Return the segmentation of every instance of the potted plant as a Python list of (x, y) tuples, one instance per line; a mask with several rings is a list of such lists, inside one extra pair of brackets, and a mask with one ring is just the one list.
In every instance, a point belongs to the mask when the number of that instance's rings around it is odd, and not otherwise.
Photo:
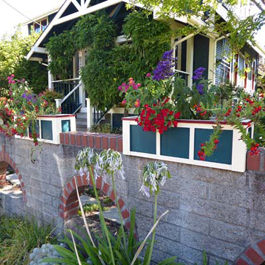
[[(241, 89), (234, 89), (228, 90), (226, 86), (214, 86), (210, 81), (203, 78), (205, 69), (201, 67), (195, 70), (193, 77), (193, 85), (189, 88), (184, 79), (173, 72), (175, 61), (172, 50), (165, 53), (152, 74), (148, 72), (144, 84), (137, 84), (131, 77), (128, 83), (124, 83), (119, 87), (120, 93), (124, 98), (123, 102), (128, 109), (133, 106), (138, 115), (133, 119), (124, 119), (125, 123), (130, 122), (130, 128), (125, 124), (124, 130), (124, 147), (127, 154), (138, 154), (147, 149), (147, 153), (155, 158), (178, 157), (180, 162), (186, 162), (182, 159), (188, 159), (196, 164), (202, 165), (201, 161), (205, 161), (206, 166), (208, 162), (231, 165), (236, 162), (234, 157), (237, 148), (242, 154), (242, 166), (244, 161), (247, 148), (252, 155), (258, 154), (259, 145), (253, 138), (254, 125), (259, 128), (259, 132), (263, 135), (262, 119), (265, 113), (265, 106), (262, 93), (257, 92), (253, 95), (249, 95)], [(131, 126), (136, 124), (143, 128), (141, 130)], [(149, 132), (148, 136), (142, 132)], [(181, 155), (177, 152), (182, 149)]]

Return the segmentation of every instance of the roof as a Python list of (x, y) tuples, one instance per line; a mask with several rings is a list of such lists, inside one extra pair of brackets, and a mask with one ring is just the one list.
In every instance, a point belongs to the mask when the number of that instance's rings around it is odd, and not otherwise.
[[(65, 0), (65, 1), (56, 14), (54, 18), (36, 42), (28, 54), (26, 58), (31, 61), (35, 56), (35, 60), (38, 54), (42, 54), (38, 60), (42, 60), (43, 55), (48, 53), (44, 47), (44, 44), (48, 42), (48, 39), (55, 33), (59, 33), (63, 31), (71, 28), (76, 22), (79, 18), (87, 14), (93, 13), (99, 10), (106, 9), (112, 7), (121, 3), (130, 3), (131, 5), (131, 0)], [(182, 17), (178, 21), (186, 23), (193, 25), (203, 25), (204, 22), (195, 17), (191, 16), (191, 18), (185, 18), (184, 22)], [(265, 56), (265, 51), (258, 45), (252, 46), (254, 45), (250, 44), (255, 51), (261, 55)], [(212, 33), (207, 34), (211, 37), (216, 38), (216, 34), (212, 32)], [(224, 16), (225, 9), (221, 7), (220, 11)], [(135, 3), (135, 6), (143, 8), (143, 5)], [(91, 6), (92, 1), (96, 3)], [(179, 19), (174, 17), (175, 21)], [(44, 16), (39, 17), (40, 18)]]

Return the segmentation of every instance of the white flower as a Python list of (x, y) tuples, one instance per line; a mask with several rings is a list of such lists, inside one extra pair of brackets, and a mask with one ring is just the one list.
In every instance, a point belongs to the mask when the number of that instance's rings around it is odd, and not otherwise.
[(143, 195), (149, 198), (150, 198), (149, 188), (144, 185), (142, 185), (139, 191), (143, 193)]

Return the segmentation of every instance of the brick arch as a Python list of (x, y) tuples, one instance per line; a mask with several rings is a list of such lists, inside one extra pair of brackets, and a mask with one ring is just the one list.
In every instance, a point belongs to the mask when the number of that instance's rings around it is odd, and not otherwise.
[[(70, 219), (72, 217), (78, 214), (79, 205), (76, 191), (75, 176), (69, 181), (67, 182), (63, 189), (62, 195), (60, 200), (59, 211), (59, 216), (64, 220)], [(115, 199), (115, 195), (109, 184), (103, 181), (102, 177), (98, 177), (96, 183), (96, 187), (103, 192), (104, 195), (109, 196), (112, 201), (116, 204)], [(124, 220), (125, 225), (129, 230), (130, 224), (130, 214), (126, 207), (124, 201), (117, 195), (119, 204), (122, 214)], [(83, 192), (86, 186), (92, 186), (92, 182), (90, 178), (89, 182), (86, 175), (81, 176), (77, 176), (76, 179), (79, 192)]]
[(2, 150), (0, 152), (0, 185), (6, 182), (6, 172), (9, 164), (12, 168), (13, 168), (19, 179), (23, 196), (23, 201), (26, 202), (27, 202), (27, 200), (25, 186), (24, 182), (22, 180), (22, 176), (19, 172), (19, 170), (16, 164), (9, 155), (8, 151), (7, 153), (6, 151), (4, 143), (2, 146)]
[(235, 263), (237, 265), (259, 265), (265, 262), (265, 239), (264, 239), (260, 241), (256, 243), (255, 243), (246, 249), (240, 256)]

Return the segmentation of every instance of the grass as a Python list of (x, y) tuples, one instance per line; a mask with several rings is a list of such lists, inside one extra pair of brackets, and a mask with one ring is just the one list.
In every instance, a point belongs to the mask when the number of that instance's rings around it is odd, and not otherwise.
[(54, 243), (57, 241), (51, 237), (51, 228), (48, 226), (40, 226), (33, 220), (29, 221), (20, 217), (14, 217), (0, 216), (0, 265), (25, 265), (29, 264), (29, 254), (34, 248), (39, 247), (43, 244), (48, 243)]

